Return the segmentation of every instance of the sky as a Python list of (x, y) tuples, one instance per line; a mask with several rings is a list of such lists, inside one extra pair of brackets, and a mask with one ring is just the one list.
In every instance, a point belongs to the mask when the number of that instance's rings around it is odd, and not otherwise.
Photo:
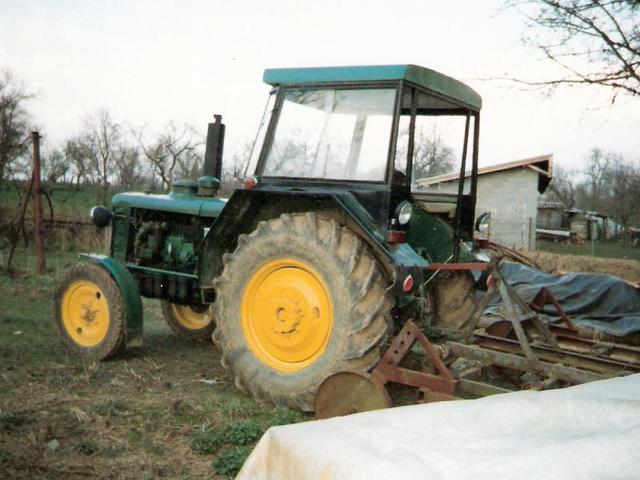
[(411, 63), (431, 68), (468, 83), (483, 97), (480, 164), (487, 165), (552, 153), (557, 164), (569, 169), (579, 169), (594, 146), (640, 160), (640, 100), (620, 96), (612, 106), (607, 90), (580, 88), (562, 88), (551, 98), (494, 77), (514, 76), (526, 79), (539, 79), (555, 74), (555, 67), (540, 59), (540, 53), (522, 45), (523, 19), (516, 11), (502, 9), (503, 0), (415, 1), (342, 0), (308, 1), (303, 0), (255, 1), (232, 0), (184, 1), (140, 0), (136, 1), (0, 0), (0, 68), (8, 68), (37, 96), (27, 105), (45, 139), (44, 148), (53, 148), (81, 130), (84, 118), (102, 108), (108, 109), (116, 121), (133, 126), (146, 126), (148, 132), (158, 131), (171, 120), (179, 125), (188, 122), (204, 132), (214, 113), (221, 113), (227, 126), (225, 157), (254, 138), (270, 88), (261, 81), (264, 68)]

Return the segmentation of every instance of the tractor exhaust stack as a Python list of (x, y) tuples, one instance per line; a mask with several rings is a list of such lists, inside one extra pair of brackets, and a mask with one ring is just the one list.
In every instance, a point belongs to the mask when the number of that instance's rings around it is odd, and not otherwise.
[(209, 123), (207, 132), (206, 145), (203, 170), (203, 176), (211, 176), (215, 177), (221, 181), (222, 169), (222, 161), (224, 142), (225, 130), (225, 126), (222, 122), (222, 116), (218, 114), (214, 114), (214, 123)]

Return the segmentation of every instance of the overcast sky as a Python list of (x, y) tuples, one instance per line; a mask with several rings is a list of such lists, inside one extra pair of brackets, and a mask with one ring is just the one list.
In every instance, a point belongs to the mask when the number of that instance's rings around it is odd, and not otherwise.
[(503, 0), (463, 1), (291, 1), (108, 1), (46, 1), (0, 0), (0, 67), (8, 67), (38, 96), (28, 105), (46, 139), (46, 146), (55, 146), (80, 129), (84, 115), (106, 107), (117, 121), (133, 125), (148, 124), (150, 130), (160, 128), (170, 120), (189, 123), (204, 131), (214, 112), (223, 114), (227, 129), (227, 154), (246, 141), (252, 141), (270, 88), (261, 82), (265, 67), (286, 67), (415, 63), (468, 82), (483, 98), (480, 160), (485, 165), (553, 152), (557, 163), (568, 168), (580, 167), (592, 146), (598, 146), (637, 160), (640, 156), (640, 101), (621, 96), (610, 106), (608, 91), (575, 88), (561, 90), (551, 99), (505, 82), (485, 79), (512, 74), (528, 80), (552, 75), (555, 68), (539, 60), (539, 54), (520, 45), (519, 38), (524, 27), (520, 16), (514, 11), (499, 11)]

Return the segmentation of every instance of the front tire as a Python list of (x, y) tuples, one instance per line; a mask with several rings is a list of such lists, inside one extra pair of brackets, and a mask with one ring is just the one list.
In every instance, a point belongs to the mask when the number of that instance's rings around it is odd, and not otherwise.
[(235, 253), (224, 255), (224, 271), (215, 282), (217, 297), (213, 307), (218, 325), (212, 338), (222, 351), (222, 364), (233, 372), (238, 387), (251, 393), (256, 400), (312, 411), (318, 386), (328, 377), (339, 371), (367, 372), (378, 362), (389, 329), (392, 298), (386, 290), (386, 282), (382, 269), (356, 234), (334, 221), (310, 213), (285, 215), (262, 223), (249, 235), (240, 235)]
[(92, 360), (103, 360), (117, 355), (125, 347), (126, 313), (124, 301), (115, 281), (105, 269), (97, 264), (88, 263), (74, 266), (65, 273), (54, 292), (52, 303), (52, 319), (62, 343), (72, 352)]

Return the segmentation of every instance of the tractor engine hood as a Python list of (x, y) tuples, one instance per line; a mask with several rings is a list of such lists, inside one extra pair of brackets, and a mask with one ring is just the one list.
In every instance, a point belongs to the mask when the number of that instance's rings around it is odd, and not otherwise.
[(186, 214), (216, 219), (224, 207), (226, 200), (215, 197), (198, 195), (196, 182), (181, 180), (172, 184), (172, 191), (168, 194), (153, 194), (134, 192), (119, 193), (112, 198), (112, 209), (117, 210), (124, 208), (131, 208), (151, 210), (159, 210), (167, 212)]

